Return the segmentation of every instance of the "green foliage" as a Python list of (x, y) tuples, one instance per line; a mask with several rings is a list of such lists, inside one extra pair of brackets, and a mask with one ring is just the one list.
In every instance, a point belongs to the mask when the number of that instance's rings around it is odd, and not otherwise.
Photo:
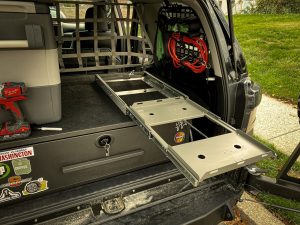
[(238, 40), (242, 48), (246, 58), (249, 72), (251, 79), (261, 85), (263, 92), (270, 96), (275, 97), (294, 104), (297, 104), (300, 88), (300, 70), (299, 66), (300, 50), (300, 14), (286, 14), (282, 15), (268, 14), (252, 14), (248, 15), (234, 15), (235, 32)]
[[(277, 155), (277, 159), (265, 159), (257, 163), (258, 167), (267, 170), (266, 176), (274, 178), (276, 177), (279, 171), (288, 159), (289, 157), (285, 154), (276, 149), (274, 145), (257, 136), (253, 137), (274, 151)], [(270, 204), (291, 208), (295, 209), (300, 210), (300, 202), (295, 201), (287, 199), (277, 196), (269, 194), (270, 193), (260, 192), (257, 197), (261, 201)], [(296, 225), (300, 224), (300, 214), (298, 213), (282, 209), (280, 209), (270, 206), (266, 207), (276, 214), (276, 216), (292, 225)], [(300, 163), (297, 161), (292, 169), (294, 175), (299, 176), (300, 174)]]
[[(300, 202), (295, 201), (287, 199), (277, 196), (266, 193), (260, 193), (257, 197), (261, 200), (260, 201), (270, 204), (281, 206), (298, 210), (300, 210)], [(299, 225), (300, 223), (300, 213), (295, 212), (282, 209), (279, 209), (271, 206), (267, 206), (268, 210), (269, 209), (273, 212), (280, 218), (285, 221), (289, 224), (294, 225)]]
[(300, 0), (257, 0), (256, 3), (256, 9), (254, 10), (256, 13), (275, 14), (295, 13), (300, 13)]
[[(268, 171), (266, 175), (270, 177), (275, 178), (282, 167), (287, 161), (289, 157), (285, 154), (276, 149), (276, 147), (263, 139), (257, 136), (254, 136), (256, 139), (268, 147), (274, 152), (275, 152), (277, 156), (276, 159), (270, 159), (272, 158), (265, 159), (257, 163), (257, 164), (259, 167)], [(297, 176), (298, 178), (300, 175), (300, 163), (297, 161), (292, 169), (292, 174)]]

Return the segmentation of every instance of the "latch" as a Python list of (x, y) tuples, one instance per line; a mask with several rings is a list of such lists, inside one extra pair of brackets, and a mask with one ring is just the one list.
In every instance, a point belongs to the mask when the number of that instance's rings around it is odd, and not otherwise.
[(258, 176), (266, 173), (269, 171), (260, 168), (254, 165), (250, 165), (246, 167), (246, 168), (250, 174), (255, 175), (253, 176)]

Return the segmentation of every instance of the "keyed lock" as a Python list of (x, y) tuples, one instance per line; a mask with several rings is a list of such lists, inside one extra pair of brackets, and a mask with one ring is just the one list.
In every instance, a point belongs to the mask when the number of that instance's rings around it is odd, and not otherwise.
[(105, 153), (107, 157), (110, 156), (110, 149), (112, 140), (111, 136), (107, 135), (102, 135), (104, 136), (99, 137), (97, 141), (97, 146), (105, 149)]

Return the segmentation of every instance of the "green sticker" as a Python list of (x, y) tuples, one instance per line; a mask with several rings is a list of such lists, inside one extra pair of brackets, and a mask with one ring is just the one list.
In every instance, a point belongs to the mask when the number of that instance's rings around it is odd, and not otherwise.
[(31, 173), (31, 167), (30, 160), (26, 158), (22, 158), (20, 159), (16, 159), (12, 160), (12, 163), (14, 171), (16, 175), (22, 175)]
[(10, 173), (10, 168), (7, 164), (3, 163), (0, 163), (0, 179), (6, 178)]

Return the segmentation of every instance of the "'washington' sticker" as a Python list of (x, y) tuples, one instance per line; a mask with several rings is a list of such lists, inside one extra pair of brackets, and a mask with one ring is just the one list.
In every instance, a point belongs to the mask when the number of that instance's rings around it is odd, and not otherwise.
[(22, 158), (34, 156), (34, 151), (33, 147), (24, 147), (26, 148), (22, 148), (9, 151), (3, 152), (0, 153), (0, 162), (3, 162), (12, 160)]

